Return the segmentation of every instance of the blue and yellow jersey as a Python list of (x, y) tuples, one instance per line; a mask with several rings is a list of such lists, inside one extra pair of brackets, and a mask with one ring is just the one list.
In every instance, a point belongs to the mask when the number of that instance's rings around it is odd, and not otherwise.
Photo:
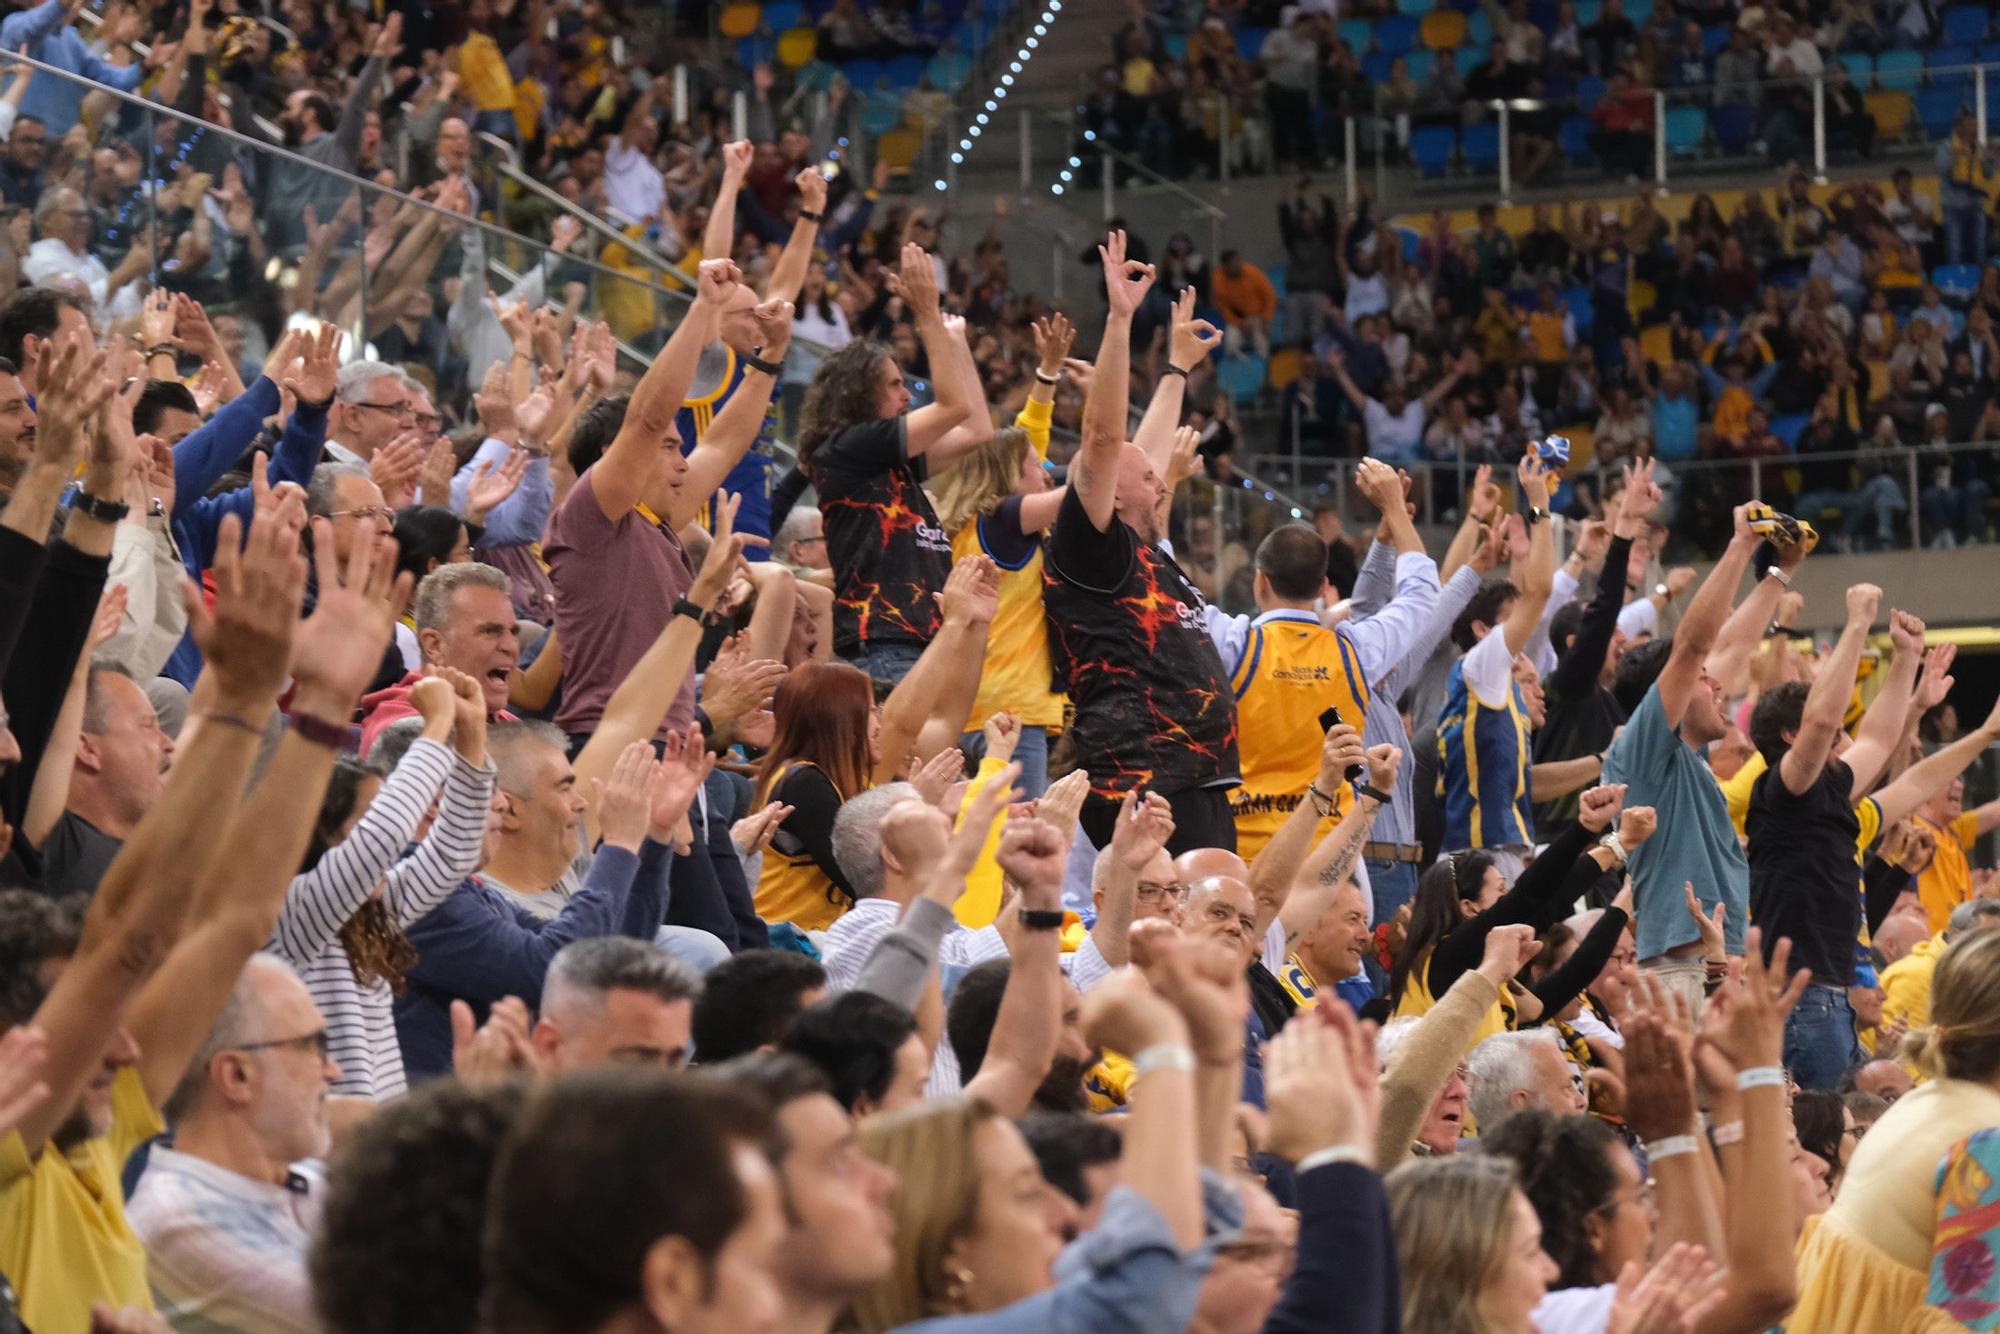
[[(777, 429), (775, 385), (757, 438), (724, 480), (721, 489), (742, 497), (734, 530), (768, 539), (771, 534), (771, 488), (775, 465), (771, 443)], [(726, 369), (716, 388), (707, 394), (685, 400), (677, 414), (676, 425), (684, 453), (691, 453), (740, 385), (747, 366), (727, 344), (722, 345)], [(768, 548), (753, 544), (745, 547), (745, 555), (754, 561), (768, 558)], [(713, 530), (716, 498), (710, 498), (700, 521)]]
[[(1328, 707), (1337, 707), (1344, 722), (1360, 729), (1369, 694), (1355, 649), (1338, 631), (1326, 629), (1310, 611), (1275, 611), (1256, 618), (1230, 682), (1237, 709), (1242, 784), (1230, 797), (1238, 835), (1238, 852), (1246, 861), (1253, 859), (1296, 808), (1318, 776), (1324, 733), (1318, 720)], [(1334, 788), (1334, 806), (1315, 837), (1329, 833), (1347, 806), (1347, 787), (1342, 783)]]
[[(1480, 1023), (1463, 1041), (1467, 1051), (1486, 1038), (1497, 1034), (1516, 1030), (1519, 1025), (1517, 1006), (1511, 989), (1502, 987), (1499, 999), (1482, 1017)], [(1419, 1017), (1429, 1012), (1437, 1002), (1428, 985), (1428, 956), (1420, 966), (1412, 968), (1406, 980), (1403, 994), (1395, 1003), (1394, 1017)]]
[(1443, 849), (1449, 851), (1534, 844), (1528, 777), (1531, 728), (1527, 708), (1518, 685), (1510, 682), (1505, 707), (1487, 706), (1464, 680), (1462, 660), (1451, 668), (1445, 708), (1437, 732), (1439, 760), (1437, 791), (1444, 817)]
[[(840, 893), (804, 846), (781, 827), (763, 854), (759, 880), (754, 889), (754, 905), (757, 916), (770, 923), (789, 922), (803, 931), (826, 930), (847, 911)], [(795, 761), (782, 765), (756, 794), (755, 808), (762, 809), (788, 776), (805, 762)], [(836, 794), (844, 801), (846, 796), (835, 788)]]

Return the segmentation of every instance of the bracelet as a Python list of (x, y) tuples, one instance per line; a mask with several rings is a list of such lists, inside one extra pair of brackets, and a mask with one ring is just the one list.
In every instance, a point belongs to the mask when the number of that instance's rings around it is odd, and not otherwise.
[(1038, 366), (1034, 372), (1035, 377), (1040, 383), (1051, 386), (1059, 384), (1061, 375), (1046, 375)]
[(353, 730), (343, 723), (338, 723), (301, 712), (293, 712), (288, 715), (289, 728), (303, 740), (315, 744), (327, 746), (338, 751), (348, 749)]
[(704, 623), (707, 615), (706, 610), (683, 595), (676, 600), (671, 612), (671, 616), (686, 616), (698, 623)]
[(1736, 1078), (1736, 1087), (1740, 1092), (1762, 1087), (1783, 1087), (1786, 1082), (1786, 1075), (1782, 1066), (1764, 1066), (1750, 1068), (1740, 1071)]
[(1308, 797), (1311, 801), (1317, 814), (1323, 818), (1331, 814), (1333, 803), (1333, 796), (1319, 790), (1316, 783), (1309, 784), (1307, 792)]
[(1774, 564), (1766, 571), (1767, 577), (1776, 578), (1786, 590), (1791, 591), (1794, 586), (1792, 578), (1784, 571)]
[(1745, 1136), (1745, 1129), (1743, 1121), (1737, 1120), (1712, 1127), (1711, 1132), (1712, 1143), (1717, 1147), (1728, 1147), (1742, 1142)]
[(796, 216), (800, 219), (817, 223), (823, 220), (823, 213), (801, 208)]
[(124, 519), (130, 512), (130, 505), (122, 500), (109, 500), (94, 496), (86, 491), (79, 491), (73, 499), (73, 509), (100, 522), (115, 523)]
[(1162, 374), (1169, 375), (1177, 375), (1185, 380), (1189, 375), (1189, 371), (1185, 369), (1175, 366), (1169, 363)]
[(146, 359), (150, 359), (155, 356), (165, 355), (171, 357), (178, 358), (178, 350), (172, 343), (164, 343), (151, 346), (145, 350)]
[(1055, 931), (1061, 929), (1065, 921), (1065, 914), (1060, 910), (1045, 910), (1023, 909), (1018, 915), (1020, 923), (1025, 929), (1041, 931)]
[(1598, 846), (1611, 853), (1620, 865), (1626, 864), (1627, 854), (1615, 830), (1606, 832), (1598, 841)]
[(1190, 1045), (1183, 1042), (1162, 1042), (1149, 1047), (1139, 1053), (1133, 1063), (1136, 1076), (1140, 1078), (1157, 1071), (1168, 1070), (1184, 1071), (1191, 1073), (1196, 1070), (1196, 1061)]
[(237, 728), (260, 738), (264, 735), (264, 728), (237, 714), (214, 712), (205, 712), (194, 715), (208, 722)]
[(1645, 1142), (1642, 1146), (1649, 1163), (1656, 1163), (1668, 1158), (1696, 1153), (1699, 1147), (1693, 1134), (1680, 1134)]
[(757, 370), (775, 377), (779, 375), (782, 369), (782, 359), (778, 362), (769, 361), (753, 353), (739, 353), (740, 359), (747, 367)]
[(1357, 781), (1352, 784), (1353, 790), (1358, 797), (1371, 799), (1384, 807), (1393, 804), (1391, 795), (1365, 782)]
[(1323, 1148), (1305, 1156), (1296, 1163), (1293, 1170), (1295, 1174), (1302, 1174), (1318, 1167), (1340, 1163), (1350, 1163), (1373, 1169), (1373, 1155), (1362, 1147), (1354, 1145), (1337, 1145)]

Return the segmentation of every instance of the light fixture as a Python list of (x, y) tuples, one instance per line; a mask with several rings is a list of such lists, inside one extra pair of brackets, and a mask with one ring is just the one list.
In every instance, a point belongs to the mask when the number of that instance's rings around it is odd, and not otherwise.
[(962, 152), (954, 152), (951, 156), (951, 160), (954, 165), (962, 164), (964, 160)]
[[(953, 165), (962, 165), (982, 131), (1014, 85), (1016, 77), (1024, 74), (1025, 67), (1061, 8), (1061, 0), (1049, 0), (1030, 34), (1025, 37), (1021, 46), (984, 101), (983, 111), (974, 116), (951, 159)], [(1094, 132), (1086, 132), (1086, 137), (1094, 139)]]
[(1060, 174), (1060, 179), (1065, 183), (1069, 182), (1073, 179), (1071, 170), (1065, 168)]
[(944, 179), (939, 179), (934, 182), (935, 189), (940, 192), (947, 191), (947, 183)]

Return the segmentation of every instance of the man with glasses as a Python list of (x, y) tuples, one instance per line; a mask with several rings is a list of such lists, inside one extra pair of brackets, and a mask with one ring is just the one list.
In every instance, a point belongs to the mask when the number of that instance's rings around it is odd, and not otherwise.
[(45, 191), (36, 204), (35, 221), (40, 238), (31, 245), (20, 267), (24, 282), (46, 286), (62, 278), (73, 279), (87, 289), (94, 308), (112, 318), (134, 318), (140, 314), (141, 282), (148, 274), (154, 257), (149, 245), (143, 241), (133, 243), (115, 269), (109, 268), (91, 249), (91, 214), (80, 192), (65, 186)]
[(49, 138), (47, 127), (41, 119), (33, 115), (19, 114), (7, 138), (4, 156), (0, 154), (0, 198), (18, 208), (33, 208), (43, 188), (43, 175)]
[(417, 426), (415, 406), (407, 377), (398, 369), (381, 361), (360, 360), (340, 368), (326, 449), (329, 457), (339, 463), (367, 464), (378, 451)]
[(363, 464), (356, 462), (323, 463), (314, 470), (307, 492), (307, 511), (310, 516), (331, 520), (335, 554), (343, 569), (351, 554), (358, 526), (372, 519), (377, 526), (372, 533), (383, 532), (394, 524), (394, 515)]
[(126, 1214), (146, 1249), (148, 1281), (160, 1312), (169, 1322), (215, 1328), (270, 1328), (291, 1324), (311, 1304), (305, 1257), (319, 1215), (323, 1186), (319, 1163), (329, 1150), (328, 1091), (339, 1070), (328, 1058), (326, 1025), (304, 984), (286, 963), (264, 954), (254, 955), (164, 1110), (173, 1129), (173, 1146), (153, 1148)]

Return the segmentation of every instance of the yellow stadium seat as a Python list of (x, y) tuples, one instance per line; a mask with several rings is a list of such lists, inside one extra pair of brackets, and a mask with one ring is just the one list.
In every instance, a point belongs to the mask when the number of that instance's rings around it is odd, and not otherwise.
[(1564, 475), (1571, 477), (1583, 476), (1590, 468), (1594, 455), (1594, 426), (1589, 424), (1577, 424), (1560, 429), (1560, 433), (1570, 440), (1570, 459)]
[(761, 5), (753, 0), (739, 0), (724, 7), (718, 19), (718, 30), (722, 36), (732, 39), (739, 39), (753, 34), (757, 29), (761, 20)]
[(914, 163), (921, 148), (922, 140), (918, 132), (905, 126), (887, 132), (876, 143), (876, 157), (893, 172), (907, 172)]
[(1629, 310), (1635, 319), (1652, 308), (1657, 302), (1657, 293), (1653, 284), (1647, 281), (1635, 279), (1629, 284), (1628, 299)]
[(1464, 44), (1467, 34), (1467, 21), (1464, 13), (1456, 9), (1439, 8), (1423, 16), (1420, 27), (1420, 39), (1424, 47), (1433, 51), (1450, 51)]
[(1284, 348), (1273, 352), (1267, 370), (1268, 379), (1272, 389), (1283, 390), (1298, 377), (1302, 355), (1297, 348)]
[(795, 28), (781, 35), (777, 44), (777, 53), (779, 61), (785, 68), (796, 69), (808, 64), (816, 54), (816, 30), (812, 28)]
[(1913, 101), (1907, 93), (1894, 90), (1875, 90), (1864, 94), (1864, 103), (1869, 114), (1875, 122), (1879, 135), (1886, 139), (1900, 139), (1905, 133), (1913, 115)]

